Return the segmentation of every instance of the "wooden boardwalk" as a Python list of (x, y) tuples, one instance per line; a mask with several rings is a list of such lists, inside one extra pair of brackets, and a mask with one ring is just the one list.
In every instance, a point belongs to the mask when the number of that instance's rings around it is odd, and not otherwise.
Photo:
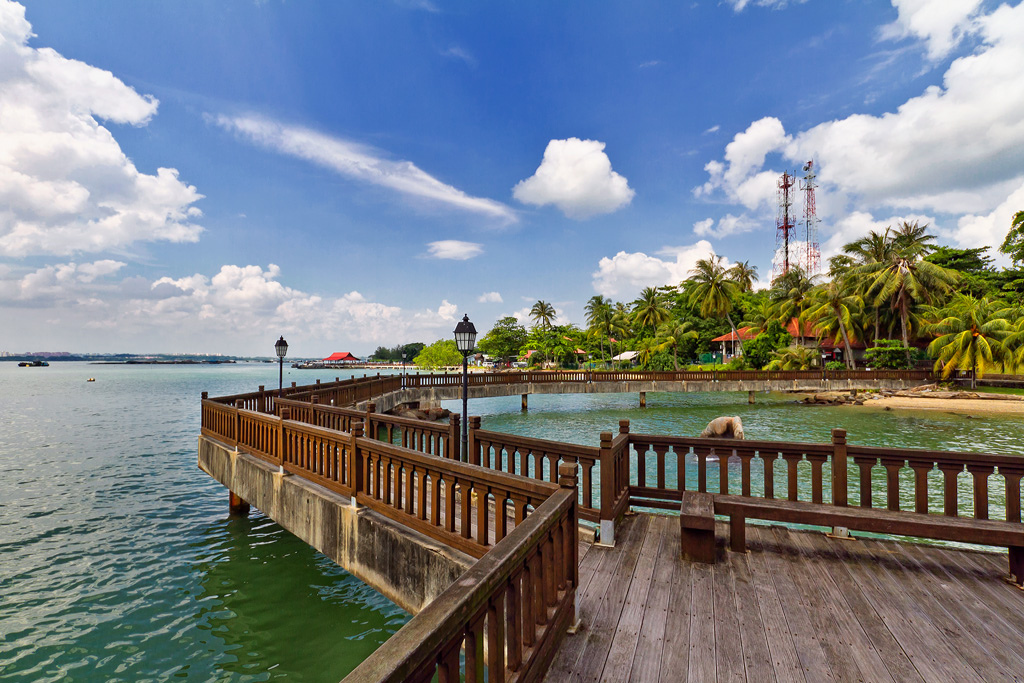
[(956, 550), (888, 541), (830, 539), (822, 534), (762, 526), (747, 527), (748, 554), (730, 553), (725, 548), (726, 528), (720, 524), (717, 565), (703, 565), (681, 561), (678, 518), (661, 515), (629, 515), (617, 533), (618, 543), (612, 550), (581, 543), (578, 611), (583, 625), (575, 635), (566, 636), (544, 680), (559, 683), (574, 681), (749, 681), (760, 683), (775, 681), (889, 681), (896, 683), (907, 681), (1024, 681), (1024, 592), (1003, 581), (1007, 555)]

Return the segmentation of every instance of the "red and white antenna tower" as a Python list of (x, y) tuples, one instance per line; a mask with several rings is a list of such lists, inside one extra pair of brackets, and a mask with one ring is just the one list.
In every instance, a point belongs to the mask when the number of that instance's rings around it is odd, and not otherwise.
[(791, 259), (791, 234), (794, 228), (792, 213), (792, 203), (791, 192), (796, 178), (784, 171), (777, 184), (778, 190), (777, 237), (775, 253), (773, 264), (773, 280), (787, 274), (794, 263)]
[(804, 174), (800, 189), (804, 192), (804, 220), (805, 228), (806, 272), (807, 277), (812, 278), (820, 272), (820, 250), (817, 233), (817, 227), (819, 220), (816, 215), (815, 189), (817, 185), (815, 181), (816, 175), (813, 161), (808, 161), (803, 167)]

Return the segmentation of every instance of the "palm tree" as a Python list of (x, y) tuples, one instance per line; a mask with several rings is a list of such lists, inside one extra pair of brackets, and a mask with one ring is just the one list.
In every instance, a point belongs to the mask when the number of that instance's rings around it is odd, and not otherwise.
[(610, 329), (613, 315), (613, 308), (610, 300), (600, 295), (594, 295), (588, 302), (585, 308), (586, 318), (589, 333), (598, 338), (603, 360), (604, 348), (604, 337), (612, 338)]
[[(884, 232), (869, 231), (868, 235), (845, 245), (843, 251), (848, 261), (839, 261), (837, 265), (846, 267), (843, 275), (853, 278), (859, 289), (862, 297), (866, 298), (866, 291), (870, 283), (870, 278), (865, 277), (863, 273), (858, 270), (858, 266), (865, 266), (888, 262), (892, 256), (894, 244), (891, 229), (887, 227)], [(881, 313), (879, 306), (868, 300), (872, 313), (874, 325), (874, 341), (880, 339)], [(834, 259), (839, 259), (843, 256), (838, 256)]]
[(745, 293), (753, 291), (753, 282), (758, 281), (757, 267), (750, 264), (748, 260), (742, 262), (738, 262), (728, 270), (728, 274), (731, 279), (736, 282), (739, 287), (740, 291)]
[(863, 303), (861, 299), (844, 279), (838, 279), (814, 288), (809, 295), (810, 302), (801, 319), (813, 322), (818, 329), (837, 342), (842, 339), (845, 349), (845, 356), (847, 367), (853, 370), (853, 357), (850, 336), (851, 329), (856, 325), (855, 318)]
[(534, 321), (536, 326), (546, 329), (552, 328), (554, 320), (556, 316), (556, 311), (552, 305), (542, 300), (538, 300), (532, 307), (530, 311), (530, 316)]
[(812, 349), (800, 346), (790, 346), (773, 352), (774, 359), (764, 368), (767, 370), (807, 370), (811, 368), (817, 357), (817, 353)]
[(970, 295), (957, 293), (942, 311), (946, 315), (939, 321), (927, 327), (930, 332), (939, 335), (928, 347), (928, 352), (936, 358), (935, 369), (941, 369), (943, 378), (947, 378), (953, 370), (971, 371), (971, 389), (976, 387), (976, 378), (983, 375), (988, 365), (1012, 363), (1012, 356), (1005, 342), (1011, 333), (1011, 324), (1005, 319), (1006, 309), (985, 297), (979, 299)]
[(671, 349), (673, 353), (674, 370), (679, 371), (679, 367), (677, 354), (679, 345), (686, 339), (696, 339), (699, 335), (692, 327), (691, 322), (671, 319), (658, 328), (655, 351), (659, 352)]
[(663, 305), (661, 295), (654, 287), (646, 287), (641, 293), (640, 297), (634, 300), (633, 318), (639, 329), (650, 328), (654, 330), (671, 317), (668, 309)]
[[(695, 284), (690, 296), (690, 305), (699, 305), (699, 314), (705, 318), (725, 316), (735, 338), (740, 339), (730, 314), (733, 307), (732, 297), (739, 293), (739, 286), (729, 278), (725, 269), (721, 264), (721, 257), (712, 255), (712, 257), (698, 260), (690, 274)], [(742, 356), (742, 345), (739, 345), (739, 355)]]
[(745, 320), (741, 321), (741, 325), (749, 327), (755, 328), (760, 332), (764, 332), (770, 321), (778, 319), (776, 307), (769, 298), (759, 298), (748, 314)]
[(919, 306), (931, 304), (941, 295), (946, 294), (958, 279), (957, 273), (927, 261), (922, 258), (933, 250), (930, 243), (935, 238), (925, 232), (927, 226), (905, 223), (891, 234), (892, 248), (885, 261), (861, 265), (853, 271), (864, 276), (868, 282), (864, 292), (876, 307), (887, 305), (899, 318), (907, 363), (911, 363), (909, 336), (912, 315)]
[(800, 318), (808, 306), (808, 296), (814, 285), (813, 279), (807, 276), (805, 271), (798, 266), (792, 266), (788, 272), (776, 279), (769, 294), (775, 304), (776, 316), (785, 327), (792, 318)]

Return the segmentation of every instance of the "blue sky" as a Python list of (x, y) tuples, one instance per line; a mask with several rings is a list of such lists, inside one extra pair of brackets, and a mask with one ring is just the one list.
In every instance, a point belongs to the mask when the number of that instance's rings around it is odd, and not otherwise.
[(522, 315), (537, 298), (554, 303), (562, 320), (581, 323), (584, 302), (596, 292), (629, 302), (643, 286), (679, 282), (697, 259), (711, 253), (756, 264), (766, 285), (775, 244), (775, 178), (813, 158), (819, 169), (819, 237), (825, 258), (846, 242), (903, 218), (929, 222), (949, 245), (998, 245), (1024, 196), (1024, 7), (979, 0), (734, 0), (682, 3), (450, 3), (415, 1), (364, 3), (48, 1), (23, 5), (0, 2), (0, 350), (145, 351), (268, 354), (279, 333), (288, 338), (296, 355), (311, 356), (449, 336), (457, 318), (467, 312), (483, 332), (501, 315)]

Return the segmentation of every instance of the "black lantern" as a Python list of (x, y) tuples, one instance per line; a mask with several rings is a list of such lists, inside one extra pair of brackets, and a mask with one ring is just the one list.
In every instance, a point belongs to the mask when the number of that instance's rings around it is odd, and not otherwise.
[(468, 461), (468, 356), (475, 348), (476, 328), (469, 320), (468, 315), (464, 315), (462, 321), (458, 323), (454, 331), (455, 338), (458, 351), (463, 355), (463, 368), (462, 397), (463, 401), (462, 420), (461, 460)]
[(473, 323), (469, 321), (468, 315), (464, 315), (463, 320), (457, 324), (454, 332), (456, 343), (458, 350), (463, 356), (467, 356), (474, 350), (477, 331)]
[(275, 344), (275, 352), (279, 359), (279, 397), (283, 397), (283, 360), (287, 353), (288, 348), (288, 344), (282, 335)]

